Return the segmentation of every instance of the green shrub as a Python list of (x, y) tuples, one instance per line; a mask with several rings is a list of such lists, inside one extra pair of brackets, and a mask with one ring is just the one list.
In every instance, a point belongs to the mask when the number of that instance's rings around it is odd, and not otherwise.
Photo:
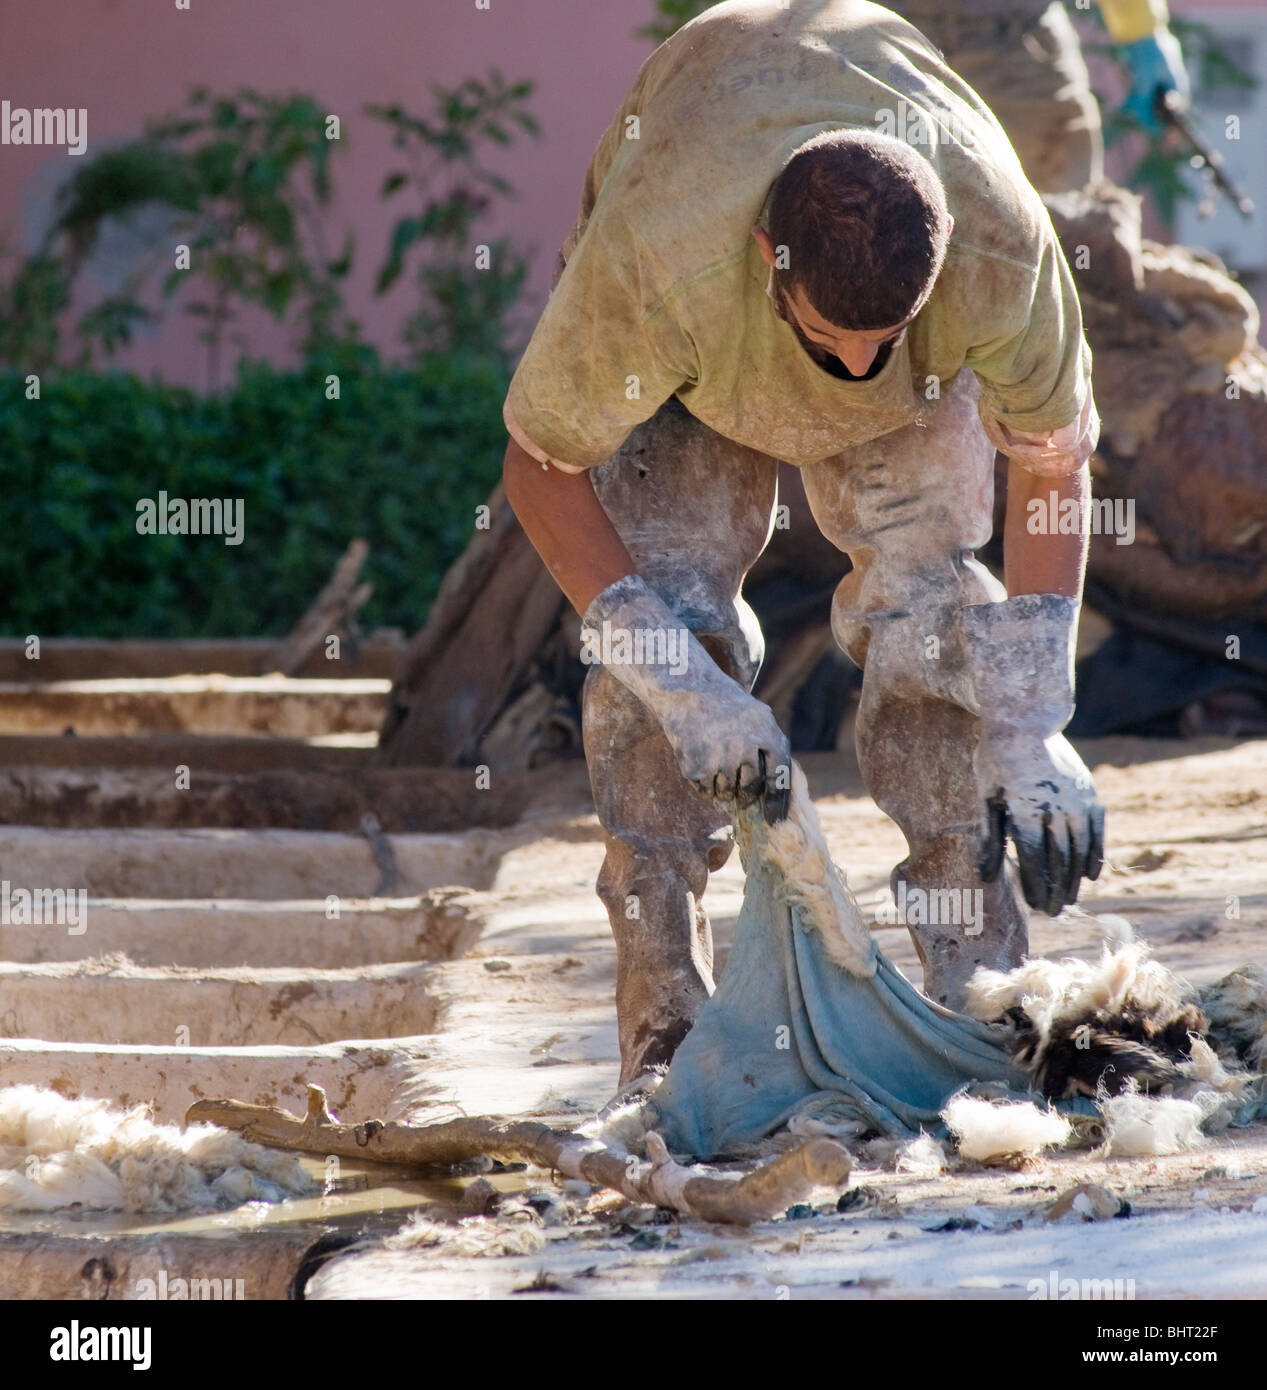
[[(23, 376), (0, 372), (0, 486), (7, 542), (0, 550), (1, 630), (10, 635), (188, 638), (284, 634), (307, 607), (352, 537), (363, 536), (372, 548), (362, 577), (374, 583), (374, 594), (359, 616), (362, 628), (391, 624), (412, 631), (421, 623), (445, 571), (472, 535), (476, 510), (497, 478), (505, 437), (499, 410), (507, 382), (504, 364), (488, 357), (433, 357), (416, 366), (384, 368), (372, 348), (355, 347), (292, 372), (245, 362), (232, 388), (209, 396), (124, 374), (54, 373), (41, 379), (41, 400), (26, 400)], [(165, 489), (170, 497), (243, 499), (244, 540), (226, 546), (223, 536), (138, 535), (137, 502)], [(326, 399), (326, 373), (339, 374), (340, 400)]]

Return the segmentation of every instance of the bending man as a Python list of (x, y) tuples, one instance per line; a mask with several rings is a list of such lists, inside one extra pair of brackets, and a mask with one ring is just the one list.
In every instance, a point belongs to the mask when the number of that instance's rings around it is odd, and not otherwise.
[[(858, 760), (870, 794), (903, 829), (910, 851), (893, 876), (934, 999), (954, 1006), (975, 967), (1011, 968), (1027, 947), (1026, 911), (1010, 870), (1000, 873), (1006, 837), (1016, 844), (1024, 897), (1053, 915), (1098, 871), (1102, 815), (1085, 768), (1059, 733), (1072, 709), (1072, 646), (1086, 552), (1085, 534), (1056, 525), (1061, 500), (1085, 501), (1097, 426), (1077, 296), (1047, 215), (996, 120), (918, 31), (890, 11), (859, 0), (730, 0), (690, 23), (652, 54), (595, 151), (559, 279), (512, 382), (506, 403), (506, 492), (528, 536), (584, 621), (585, 653), (598, 660), (585, 685), (585, 749), (608, 848), (598, 887), (616, 935), (622, 1082), (668, 1061), (712, 987), (711, 932), (699, 898), (727, 852), (728, 800), (762, 798), (772, 816), (787, 785), (788, 747), (769, 710), (748, 694), (762, 658), (762, 637), (740, 586), (773, 529), (778, 459), (800, 466), (818, 526), (854, 563), (834, 598), (833, 632), (865, 674), (857, 727)], [(994, 448), (1009, 456), (1005, 590), (972, 556), (990, 537)], [(1034, 527), (1033, 500), (1052, 510), (1051, 525)]]

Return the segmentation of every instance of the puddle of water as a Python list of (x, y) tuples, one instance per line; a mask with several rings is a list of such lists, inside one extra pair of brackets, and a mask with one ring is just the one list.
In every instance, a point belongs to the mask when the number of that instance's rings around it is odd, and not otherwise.
[[(414, 1170), (386, 1165), (361, 1165), (341, 1159), (340, 1176), (327, 1193), (275, 1203), (254, 1202), (231, 1210), (162, 1216), (151, 1213), (100, 1212), (71, 1209), (43, 1212), (0, 1211), (0, 1235), (36, 1235), (72, 1237), (175, 1235), (229, 1238), (251, 1232), (309, 1230), (314, 1239), (329, 1231), (350, 1228), (377, 1235), (398, 1229), (413, 1211), (423, 1209), (438, 1220), (455, 1220), (464, 1214), (462, 1196), (474, 1177), (417, 1178)], [(500, 1193), (515, 1193), (531, 1186), (522, 1170), (480, 1175)], [(323, 1160), (299, 1156), (304, 1167), (319, 1184), (325, 1179)]]

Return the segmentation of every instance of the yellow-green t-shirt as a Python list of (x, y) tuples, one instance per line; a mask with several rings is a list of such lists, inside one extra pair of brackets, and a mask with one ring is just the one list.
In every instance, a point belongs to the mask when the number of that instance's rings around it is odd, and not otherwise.
[[(987, 409), (1014, 430), (1057, 429), (1078, 417), (1090, 388), (1090, 360), (1074, 286), (1045, 209), (995, 119), (916, 30), (892, 12), (862, 0), (728, 1), (685, 26), (649, 58), (595, 153), (583, 188), (579, 222), (564, 248), (568, 260), (511, 382), (506, 411), (532, 445), (563, 464), (583, 468), (600, 464), (671, 395), (722, 436), (799, 466), (814, 463), (929, 415), (963, 365), (976, 373)], [(771, 184), (798, 148), (822, 131), (856, 129), (901, 137), (929, 159), (941, 178), (955, 223), (945, 263), (931, 296), (872, 380), (841, 380), (814, 363), (766, 296), (769, 273), (750, 231), (764, 213)]]

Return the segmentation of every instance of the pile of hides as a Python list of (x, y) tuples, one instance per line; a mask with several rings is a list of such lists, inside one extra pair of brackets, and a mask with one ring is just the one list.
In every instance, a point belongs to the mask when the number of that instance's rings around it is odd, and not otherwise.
[[(877, 948), (839, 869), (832, 863), (803, 775), (795, 767), (789, 819), (768, 827), (757, 810), (741, 814), (737, 828), (747, 884), (732, 951), (720, 984), (679, 1049), (660, 1087), (640, 1105), (639, 1123), (659, 1131), (672, 1152), (703, 1159), (752, 1153), (773, 1132), (812, 1115), (819, 1132), (911, 1136), (948, 1133), (946, 1106), (962, 1092), (1001, 1106), (1052, 1102), (1066, 1115), (1100, 1117), (1106, 1130), (1115, 1105), (1123, 1134), (1162, 1101), (1183, 1102), (1180, 1130), (1248, 1123), (1267, 1107), (1262, 1080), (1245, 1069), (1262, 1055), (1267, 988), (1255, 990), (1253, 973), (1221, 982), (1219, 999), (1226, 1017), (1217, 1034), (1189, 989), (1133, 943), (1094, 962), (1030, 960), (1011, 973), (977, 972), (969, 1017), (935, 1005), (917, 990)], [(1054, 1133), (1029, 1120), (1025, 1132)]]
[(76, 1205), (86, 1209), (149, 1213), (168, 1213), (224, 1209), (255, 1200), (277, 1202), (291, 1196), (311, 1194), (316, 1188), (297, 1158), (247, 1141), (213, 1125), (194, 1125), (184, 1129), (155, 1123), (143, 1106), (121, 1111), (103, 1100), (71, 1099), (31, 1084), (0, 1089), (0, 1210), (52, 1210)]

